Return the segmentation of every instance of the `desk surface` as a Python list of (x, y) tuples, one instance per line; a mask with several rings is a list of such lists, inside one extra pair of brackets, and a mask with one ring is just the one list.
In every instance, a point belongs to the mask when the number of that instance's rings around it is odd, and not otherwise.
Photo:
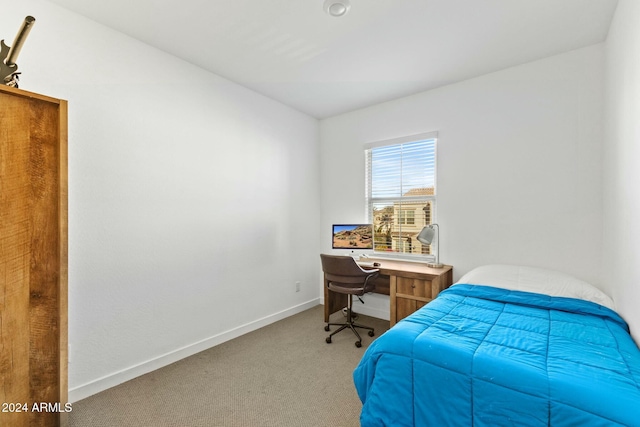
[[(380, 274), (387, 275), (395, 275), (399, 273), (411, 273), (421, 275), (439, 276), (452, 269), (452, 266), (446, 265), (440, 268), (427, 267), (426, 263), (376, 258), (366, 258), (366, 259), (358, 261), (359, 265), (361, 262), (364, 269), (371, 268), (380, 269)], [(373, 263), (379, 263), (379, 266), (373, 266)]]

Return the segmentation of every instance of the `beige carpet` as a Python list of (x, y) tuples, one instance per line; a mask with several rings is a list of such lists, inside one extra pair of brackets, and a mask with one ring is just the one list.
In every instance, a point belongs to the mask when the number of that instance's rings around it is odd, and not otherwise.
[[(323, 318), (323, 306), (316, 307), (205, 351), (143, 376), (75, 403), (69, 419), (71, 427), (125, 426), (228, 427), (240, 426), (277, 427), (359, 426), (360, 403), (353, 384), (352, 373), (368, 345), (389, 328), (389, 322), (361, 315), (357, 322), (376, 327), (376, 336), (372, 338), (362, 332), (363, 348), (355, 348), (355, 336), (348, 330), (335, 335), (331, 344), (326, 344)], [(343, 321), (342, 313), (332, 315), (332, 321)]]

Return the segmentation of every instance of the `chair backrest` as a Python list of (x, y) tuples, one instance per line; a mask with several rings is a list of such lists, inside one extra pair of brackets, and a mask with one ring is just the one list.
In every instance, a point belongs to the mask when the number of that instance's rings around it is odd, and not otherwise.
[(352, 257), (348, 256), (341, 256), (321, 254), (322, 267), (326, 279), (330, 282), (345, 284), (356, 285), (360, 284), (364, 286), (368, 284), (370, 280), (378, 276), (379, 270), (375, 269), (371, 270), (364, 270), (358, 265)]

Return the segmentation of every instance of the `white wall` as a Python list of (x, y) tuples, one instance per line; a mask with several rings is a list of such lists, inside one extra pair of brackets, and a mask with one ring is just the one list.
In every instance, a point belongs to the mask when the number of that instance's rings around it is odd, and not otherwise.
[[(440, 260), (454, 266), (454, 281), (472, 268), (487, 263), (523, 264), (561, 270), (600, 286), (602, 205), (601, 165), (603, 82), (603, 45), (596, 45), (346, 114), (321, 121), (321, 246), (323, 252), (330, 252), (329, 224), (339, 222), (359, 222), (364, 220), (364, 168), (363, 143), (431, 131), (438, 131), (438, 201), (436, 218), (441, 227)], [(366, 307), (358, 307), (361, 312), (388, 318), (388, 298), (371, 295)]]
[[(73, 401), (318, 303), (319, 192), (318, 129), (317, 120), (47, 2), (37, 0), (13, 1), (2, 0), (0, 35), (10, 45), (26, 14), (37, 19), (17, 62), (22, 73), (21, 88), (69, 100), (69, 285), (70, 397)], [(295, 293), (295, 281), (301, 281), (301, 292)]]
[(640, 3), (636, 0), (619, 0), (606, 43), (606, 93), (604, 163), (604, 253), (603, 276), (611, 290), (619, 310), (629, 324), (636, 343), (640, 343), (640, 251), (640, 67)]

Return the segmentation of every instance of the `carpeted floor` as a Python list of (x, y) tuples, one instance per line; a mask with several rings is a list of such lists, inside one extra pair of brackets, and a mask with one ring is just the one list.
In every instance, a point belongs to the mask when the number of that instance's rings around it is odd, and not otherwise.
[[(355, 337), (351, 331), (344, 331), (334, 336), (331, 344), (325, 343), (323, 309), (321, 305), (200, 353), (73, 404), (69, 419), (70, 427), (132, 426), (216, 427), (254, 426), (261, 427), (288, 427), (359, 426), (360, 403), (353, 384), (352, 373), (368, 345), (390, 327), (388, 321), (360, 315), (358, 323), (376, 327), (376, 336), (372, 338), (362, 332), (363, 348), (355, 348)], [(342, 313), (332, 315), (332, 321), (343, 321)]]

